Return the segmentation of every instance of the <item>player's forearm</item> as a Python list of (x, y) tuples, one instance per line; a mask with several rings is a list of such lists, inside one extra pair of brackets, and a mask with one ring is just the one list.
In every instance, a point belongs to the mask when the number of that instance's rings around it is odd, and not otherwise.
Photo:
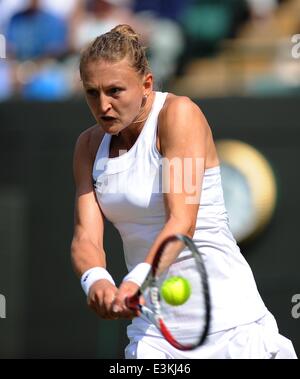
[(106, 263), (105, 254), (104, 250), (97, 247), (89, 240), (83, 239), (78, 240), (74, 238), (71, 245), (71, 259), (73, 267), (76, 273), (80, 277), (86, 271), (91, 268), (99, 266), (106, 268)]
[(170, 217), (161, 231), (157, 236), (155, 240), (150, 249), (145, 261), (151, 264), (159, 246), (168, 236), (178, 233), (182, 234), (187, 235), (192, 238), (194, 234), (195, 229), (195, 225), (192, 220), (182, 219), (180, 220), (174, 217)]

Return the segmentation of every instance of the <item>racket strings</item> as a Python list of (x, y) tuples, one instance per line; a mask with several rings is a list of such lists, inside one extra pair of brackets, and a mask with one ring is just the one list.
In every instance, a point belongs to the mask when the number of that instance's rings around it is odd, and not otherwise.
[[(205, 297), (203, 283), (197, 260), (192, 252), (180, 241), (176, 241), (176, 243), (170, 242), (162, 252), (157, 266), (156, 277), (156, 284), (159, 289), (159, 301), (156, 305), (156, 311), (175, 340), (181, 344), (186, 345), (197, 345), (204, 331), (206, 320), (206, 310)], [(162, 288), (167, 279), (178, 277), (182, 278), (188, 282), (190, 288), (190, 292), (188, 298), (182, 304), (178, 305), (169, 304), (164, 297), (162, 293)]]

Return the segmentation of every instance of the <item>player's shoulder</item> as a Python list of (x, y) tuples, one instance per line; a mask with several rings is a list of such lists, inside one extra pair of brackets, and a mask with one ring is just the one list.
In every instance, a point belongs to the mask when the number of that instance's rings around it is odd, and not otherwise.
[(79, 144), (87, 146), (90, 144), (93, 139), (97, 138), (101, 138), (102, 135), (104, 135), (104, 133), (102, 129), (97, 124), (88, 128), (81, 132), (77, 139), (77, 144)]
[(174, 124), (174, 122), (182, 123), (186, 124), (187, 120), (194, 119), (200, 119), (203, 115), (203, 114), (198, 105), (187, 96), (179, 96), (169, 93), (159, 115), (159, 121), (160, 125), (163, 124)]
[[(206, 131), (208, 125), (205, 117), (198, 105), (187, 96), (177, 96), (173, 94), (168, 94), (164, 105), (160, 113), (159, 117), (159, 121), (160, 129), (165, 130), (175, 130), (181, 129), (188, 133), (192, 132), (196, 124), (200, 128)], [(174, 125), (178, 126), (176, 129)]]
[(93, 158), (96, 154), (99, 146), (105, 133), (104, 132), (100, 127), (96, 124), (81, 132), (77, 139), (76, 146), (75, 148), (80, 154), (89, 156)]
[(186, 96), (178, 96), (174, 94), (170, 93), (167, 96), (166, 100), (162, 109), (162, 114), (169, 114), (175, 112), (181, 112), (200, 111), (200, 110), (199, 106), (188, 97)]

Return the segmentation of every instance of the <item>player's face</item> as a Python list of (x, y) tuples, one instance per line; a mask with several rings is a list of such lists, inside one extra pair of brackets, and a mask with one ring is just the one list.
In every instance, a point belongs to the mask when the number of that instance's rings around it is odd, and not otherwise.
[(150, 75), (143, 77), (136, 72), (129, 64), (127, 59), (117, 62), (109, 62), (102, 60), (88, 62), (85, 67), (82, 79), (88, 105), (93, 115), (100, 126), (109, 134), (116, 134), (131, 124), (137, 118), (141, 111), (141, 105), (146, 91), (152, 83), (152, 76)]

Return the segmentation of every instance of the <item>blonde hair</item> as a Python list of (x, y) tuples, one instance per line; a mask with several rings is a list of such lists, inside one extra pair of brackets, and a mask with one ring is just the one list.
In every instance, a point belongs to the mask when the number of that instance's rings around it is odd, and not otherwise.
[(145, 75), (151, 71), (149, 65), (146, 55), (146, 49), (142, 45), (138, 34), (133, 30), (131, 26), (124, 24), (122, 24), (115, 27), (110, 31), (97, 37), (82, 53), (80, 59), (80, 64), (79, 66), (81, 79), (83, 75), (85, 65), (90, 61), (94, 61), (102, 59), (111, 62), (117, 62), (128, 57), (128, 61), (138, 74)]

